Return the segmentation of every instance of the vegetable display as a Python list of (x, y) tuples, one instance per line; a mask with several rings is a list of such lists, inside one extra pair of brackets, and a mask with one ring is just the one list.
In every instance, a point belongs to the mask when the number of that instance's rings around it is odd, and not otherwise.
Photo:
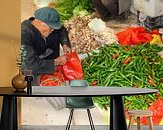
[(95, 37), (94, 35), (91, 31), (88, 26), (88, 24), (91, 20), (91, 17), (89, 16), (79, 17), (81, 16), (77, 16), (75, 17), (74, 17), (70, 20), (69, 21), (65, 21), (64, 24), (67, 29), (69, 33), (69, 38), (71, 42), (72, 50), (79, 53), (85, 53), (90, 51), (91, 50), (98, 49), (101, 45), (97, 40), (96, 42)]
[(87, 0), (56, 0), (56, 5), (55, 9), (58, 11), (61, 16), (61, 20), (64, 21), (69, 19), (73, 16), (86, 14), (87, 13), (91, 11), (92, 10), (92, 6), (93, 6), (91, 1)]
[[(88, 58), (82, 61), (82, 65), (84, 72), (85, 78), (91, 86), (106, 86), (131, 87), (140, 88), (138, 87), (147, 88), (154, 88), (159, 90), (159, 92), (155, 94), (145, 95), (129, 96), (125, 96), (124, 99), (126, 110), (130, 110), (154, 108), (154, 109), (158, 108), (160, 109), (155, 110), (154, 116), (156, 116), (156, 112), (160, 116), (162, 109), (157, 106), (159, 105), (153, 106), (150, 104), (154, 104), (159, 100), (163, 101), (163, 47), (156, 45), (162, 42), (160, 34), (158, 30), (154, 30), (148, 31), (143, 27), (133, 27), (129, 28), (122, 32), (120, 32), (115, 36), (113, 28), (108, 28), (109, 24), (105, 30), (103, 24), (104, 22), (99, 25), (99, 19), (96, 18), (96, 12), (94, 12), (93, 5), (91, 0), (49, 0), (45, 1), (40, 0), (32, 0), (36, 3), (41, 3), (40, 1), (44, 3), (50, 2), (55, 3), (55, 7), (53, 6), (60, 14), (62, 22), (67, 29), (68, 30), (70, 42), (71, 42), (72, 50), (80, 54), (84, 53), (89, 55)], [(110, 104), (110, 97), (95, 97), (94, 100), (101, 108), (107, 109)], [(21, 64), (21, 60), (17, 62), (19, 67)], [(150, 42), (148, 43), (142, 44), (145, 42)], [(115, 44), (117, 41), (120, 43)], [(120, 44), (124, 46), (120, 46)]]
[[(146, 88), (151, 88), (160, 89), (159, 93), (157, 93), (157, 96), (155, 94), (147, 95), (129, 96), (125, 96), (125, 105), (126, 109), (131, 109), (129, 110), (138, 109), (147, 109), (151, 103), (157, 99), (157, 97), (162, 97), (163, 97), (163, 84), (162, 80), (163, 76), (163, 58), (157, 53), (163, 50), (163, 47), (157, 45), (145, 44), (137, 46), (121, 46), (118, 44), (113, 44), (111, 45), (105, 45), (98, 50), (100, 51), (93, 51), (89, 53), (89, 57), (83, 61), (83, 68), (85, 76), (85, 78), (91, 85), (106, 86), (130, 87), (134, 87), (139, 88), (139, 87)], [(109, 107), (109, 102), (108, 97), (96, 97), (98, 98), (94, 98), (95, 102), (100, 106), (103, 108), (107, 108), (108, 105)]]
[[(91, 15), (87, 16), (79, 17), (81, 16), (75, 16), (71, 19), (67, 21), (64, 22), (64, 26), (67, 28), (69, 36), (70, 42), (71, 42), (72, 50), (78, 53), (86, 53), (91, 51), (92, 50), (97, 50), (104, 44), (112, 44), (116, 42), (117, 41), (116, 36), (113, 30), (113, 29), (105, 27), (107, 28), (101, 33), (96, 34), (93, 30), (91, 30), (89, 26), (88, 27), (89, 23), (91, 23), (94, 16), (93, 15), (89, 16)], [(101, 27), (99, 24), (99, 28)]]

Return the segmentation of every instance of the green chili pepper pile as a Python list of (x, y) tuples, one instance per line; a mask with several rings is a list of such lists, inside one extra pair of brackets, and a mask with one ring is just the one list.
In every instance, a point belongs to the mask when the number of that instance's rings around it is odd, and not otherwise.
[[(108, 86), (128, 87), (145, 88), (152, 88), (159, 89), (160, 91), (157, 95), (157, 97), (155, 94), (147, 95), (129, 96), (125, 96), (125, 105), (126, 109), (147, 109), (152, 102), (159, 96), (163, 97), (163, 60), (158, 53), (159, 52), (163, 50), (163, 47), (153, 44), (154, 45), (149, 44), (145, 44), (137, 46), (121, 46), (118, 44), (114, 44), (110, 45), (106, 45), (100, 48), (98, 52), (93, 51), (89, 53), (89, 57), (85, 60), (82, 63), (83, 68), (85, 76), (85, 79), (91, 84), (89, 85)], [(110, 105), (108, 97), (96, 97), (98, 98), (94, 98), (95, 102), (100, 106), (104, 108), (105, 108)]]

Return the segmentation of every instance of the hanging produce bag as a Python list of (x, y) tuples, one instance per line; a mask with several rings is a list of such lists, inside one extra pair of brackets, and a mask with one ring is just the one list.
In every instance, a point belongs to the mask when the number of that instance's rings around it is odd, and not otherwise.
[(73, 53), (66, 54), (66, 55), (68, 59), (65, 65), (59, 67), (63, 68), (62, 69), (62, 70), (65, 80), (70, 80), (79, 79), (83, 79), (84, 77), (81, 63), (79, 58), (76, 52), (71, 52)]
[(146, 31), (144, 27), (132, 27), (128, 29), (127, 29), (124, 31), (117, 33), (117, 37), (119, 41), (120, 44), (125, 46), (128, 45), (136, 45), (141, 44), (146, 42), (150, 42), (153, 38), (153, 37), (151, 33)]

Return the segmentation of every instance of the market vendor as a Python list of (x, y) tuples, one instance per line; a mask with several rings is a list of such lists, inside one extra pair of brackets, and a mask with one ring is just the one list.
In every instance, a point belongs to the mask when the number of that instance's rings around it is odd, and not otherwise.
[(65, 27), (61, 25), (60, 20), (60, 16), (57, 11), (53, 8), (47, 7), (42, 7), (44, 8), (37, 9), (34, 13), (34, 17), (31, 18), (22, 22), (21, 29), (21, 43), (24, 48), (26, 52), (26, 54), (24, 62), (22, 66), (22, 69), (27, 70), (32, 70), (34, 78), (34, 82), (33, 85), (37, 85), (39, 84), (37, 81), (37, 77), (42, 74), (51, 74), (55, 71), (55, 67), (58, 65), (63, 65), (65, 64), (67, 60), (65, 55), (60, 55), (60, 44), (61, 44), (63, 48), (63, 52), (66, 54), (71, 52), (71, 47), (68, 36), (68, 33)]
[(105, 21), (107, 21), (113, 19), (117, 19), (121, 20), (126, 18), (125, 17), (124, 12), (128, 11), (130, 7), (131, 1), (132, 0), (92, 0), (94, 4), (95, 7), (100, 15), (102, 20)]

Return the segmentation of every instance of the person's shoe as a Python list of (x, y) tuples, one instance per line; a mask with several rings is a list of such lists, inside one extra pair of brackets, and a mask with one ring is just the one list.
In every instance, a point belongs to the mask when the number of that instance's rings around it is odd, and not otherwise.
[(113, 19), (117, 21), (124, 21), (128, 19), (128, 17), (127, 17), (123, 14), (122, 14), (118, 16), (114, 16)]
[(121, 21), (126, 21), (127, 20), (129, 15), (131, 14), (129, 13), (131, 12), (127, 11), (123, 13), (118, 16), (113, 17), (116, 19), (114, 20)]
[(113, 20), (113, 17), (112, 16), (108, 16), (106, 17), (101, 17), (101, 18), (104, 22), (108, 22), (109, 20)]

